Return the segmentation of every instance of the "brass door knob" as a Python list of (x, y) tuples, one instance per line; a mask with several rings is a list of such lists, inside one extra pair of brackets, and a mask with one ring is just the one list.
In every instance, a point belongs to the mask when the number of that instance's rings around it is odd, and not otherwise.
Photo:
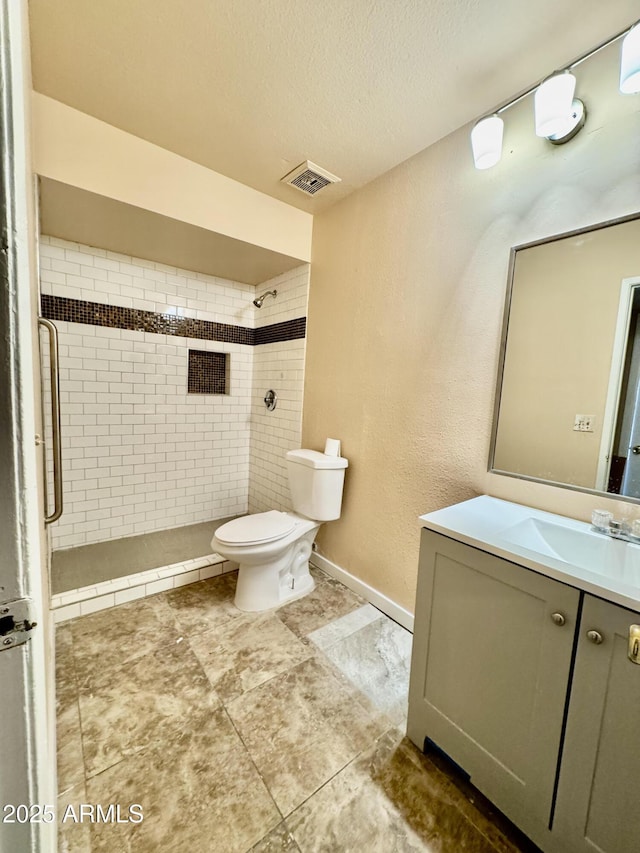
[(591, 642), (595, 644), (602, 644), (604, 639), (602, 635), (598, 631), (594, 630), (588, 630), (586, 636)]
[(561, 612), (556, 612), (551, 614), (551, 618), (554, 623), (559, 626), (563, 626), (565, 624), (566, 620), (565, 616)]

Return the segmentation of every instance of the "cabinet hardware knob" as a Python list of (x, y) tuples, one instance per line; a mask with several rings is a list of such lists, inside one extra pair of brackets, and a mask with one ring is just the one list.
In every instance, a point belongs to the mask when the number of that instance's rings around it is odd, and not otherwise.
[(604, 639), (602, 635), (598, 631), (594, 630), (589, 630), (586, 634), (587, 638), (594, 644), (602, 644)]
[(640, 665), (640, 625), (635, 624), (630, 626), (629, 631), (629, 636), (628, 657), (631, 662)]
[(556, 612), (551, 614), (551, 618), (554, 623), (559, 626), (563, 626), (565, 624), (566, 620), (565, 616), (561, 612)]

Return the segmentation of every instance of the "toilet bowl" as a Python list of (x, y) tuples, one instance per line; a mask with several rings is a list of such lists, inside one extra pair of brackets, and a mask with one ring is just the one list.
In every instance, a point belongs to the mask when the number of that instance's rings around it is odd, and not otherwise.
[(308, 562), (320, 523), (291, 513), (271, 511), (239, 518), (220, 527), (212, 540), (212, 546), (219, 554), (240, 564), (235, 599), (236, 606), (243, 611), (257, 611), (275, 607), (288, 600), (302, 596), (313, 590), (314, 582), (309, 570)]
[(241, 610), (252, 612), (273, 608), (311, 592), (315, 585), (309, 570), (309, 559), (317, 532), (322, 522), (335, 519), (340, 515), (344, 475), (348, 462), (343, 457), (331, 456), (312, 450), (299, 450), (287, 452), (287, 465), (294, 512), (269, 511), (245, 516), (229, 521), (216, 530), (211, 543), (213, 550), (222, 556), (240, 564), (234, 604)]

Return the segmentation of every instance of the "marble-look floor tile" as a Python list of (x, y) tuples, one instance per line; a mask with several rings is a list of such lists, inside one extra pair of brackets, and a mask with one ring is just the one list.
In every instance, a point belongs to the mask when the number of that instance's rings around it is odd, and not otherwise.
[(338, 618), (362, 607), (366, 602), (338, 581), (332, 578), (319, 569), (312, 567), (311, 572), (317, 585), (312, 592), (303, 597), (283, 606), (276, 611), (279, 617), (287, 627), (300, 637), (304, 637)]
[[(75, 821), (72, 816), (77, 814), (77, 806), (81, 803), (86, 803), (86, 795), (84, 782), (68, 789), (57, 798), (58, 853), (91, 853), (91, 846), (89, 824)], [(65, 813), (68, 805), (73, 807), (73, 813)]]
[(117, 668), (87, 676), (80, 688), (79, 701), (82, 726), (83, 747), (87, 776), (92, 776), (128, 756), (162, 744), (170, 745), (181, 729), (189, 725), (194, 713), (211, 712), (221, 704), (186, 638), (179, 642), (124, 664)]
[(258, 686), (310, 657), (312, 651), (303, 643), (272, 613), (259, 613), (232, 619), (217, 627), (191, 637), (190, 642), (212, 685), (225, 703)]
[[(491, 843), (497, 853), (541, 853), (538, 847), (521, 832), (485, 797), (475, 788), (464, 774), (437, 752), (429, 752), (427, 756), (429, 762), (437, 768), (441, 775), (441, 783), (446, 793), (465, 816)], [(410, 741), (406, 740), (407, 747), (420, 754), (418, 750)]]
[(91, 825), (92, 853), (175, 853), (179, 851), (218, 851), (226, 853), (245, 853), (282, 820), (270, 796), (224, 710), (219, 709), (191, 720), (181, 733), (165, 746), (126, 759), (87, 781), (87, 796), (92, 803), (120, 803), (123, 807), (133, 803), (142, 804), (144, 817), (141, 824)]
[(379, 619), (325, 649), (324, 653), (356, 687), (364, 693), (378, 709), (388, 715), (395, 725), (406, 725), (412, 638), (411, 633), (384, 615)]
[[(72, 640), (71, 623), (63, 623), (55, 626), (55, 645), (56, 667), (60, 666), (61, 674), (68, 670), (69, 667), (74, 668), (72, 646), (73, 642)], [(56, 678), (58, 675), (58, 668), (56, 671)]]
[(370, 604), (366, 604), (345, 615), (310, 633), (307, 638), (321, 649), (325, 649), (337, 642), (344, 639), (374, 621), (383, 618), (382, 612)]
[(300, 849), (294, 839), (284, 821), (251, 849), (250, 853), (300, 853)]
[(316, 658), (310, 659), (236, 699), (227, 706), (231, 718), (283, 815), (288, 814), (370, 744), (388, 727), (389, 721), (373, 709), (367, 701), (326, 663)]
[(80, 720), (78, 702), (78, 691), (75, 674), (70, 626), (61, 626), (56, 629), (55, 639), (56, 695), (56, 735), (58, 790), (62, 792), (75, 785), (84, 781), (84, 762), (82, 748)]
[(496, 853), (491, 844), (459, 811), (442, 785), (438, 771), (412, 748), (397, 729), (388, 732), (369, 750), (351, 763), (287, 818), (288, 825), (303, 853), (384, 853)]
[(175, 642), (179, 635), (175, 627), (167, 604), (156, 595), (121, 605), (73, 620), (71, 626), (76, 674), (79, 686), (95, 672), (113, 669)]
[(406, 687), (409, 640), (404, 631), (329, 576), (314, 569), (317, 587), (312, 594), (268, 613), (243, 614), (234, 607), (235, 574), (226, 575), (79, 619), (56, 628), (56, 654), (60, 781), (59, 820), (67, 802), (129, 805), (138, 801), (144, 808), (143, 824), (59, 825), (60, 853), (172, 853), (188, 849), (225, 853), (350, 853), (415, 853), (537, 853), (535, 849), (476, 790), (433, 756), (425, 757), (396, 729), (388, 730), (400, 707), (394, 702)]
[(55, 673), (57, 714), (63, 713), (66, 709), (77, 697), (77, 684), (70, 625), (57, 626), (55, 633)]
[(56, 694), (57, 714), (62, 713), (77, 697), (77, 683), (70, 624), (55, 627), (55, 672)]
[(57, 702), (56, 737), (57, 763), (57, 779), (59, 792), (63, 792), (73, 786), (84, 781), (85, 771), (82, 743), (80, 719), (77, 696), (70, 700), (65, 702), (63, 708), (58, 694)]
[(242, 612), (235, 607), (234, 602), (237, 573), (233, 572), (168, 591), (157, 597), (169, 605), (174, 623), (179, 631), (190, 637), (196, 634), (221, 625), (241, 616)]

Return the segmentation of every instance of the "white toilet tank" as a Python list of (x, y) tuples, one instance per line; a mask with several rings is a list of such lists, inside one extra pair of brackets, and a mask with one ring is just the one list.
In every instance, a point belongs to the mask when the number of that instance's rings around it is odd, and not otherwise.
[(340, 517), (345, 470), (349, 461), (343, 457), (326, 455), (318, 451), (302, 449), (287, 452), (286, 456), (290, 488), (294, 511), (312, 520), (319, 521), (330, 521)]

